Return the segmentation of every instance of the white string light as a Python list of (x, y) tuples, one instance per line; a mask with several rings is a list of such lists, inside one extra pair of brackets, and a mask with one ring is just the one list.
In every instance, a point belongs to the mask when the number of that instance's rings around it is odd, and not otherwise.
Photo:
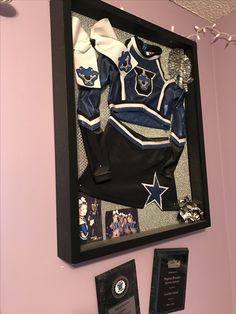
[(231, 35), (227, 33), (219, 31), (220, 30), (216, 29), (216, 24), (211, 25), (213, 26), (207, 26), (209, 25), (199, 28), (201, 27), (196, 26), (194, 27), (195, 31), (196, 32), (186, 37), (189, 38), (194, 38), (198, 40), (200, 40), (201, 39), (200, 34), (201, 34), (205, 35), (206, 31), (208, 31), (213, 35), (213, 39), (211, 43), (213, 43), (220, 39), (225, 40), (226, 42), (226, 47), (231, 43), (235, 43), (236, 45), (236, 35)]

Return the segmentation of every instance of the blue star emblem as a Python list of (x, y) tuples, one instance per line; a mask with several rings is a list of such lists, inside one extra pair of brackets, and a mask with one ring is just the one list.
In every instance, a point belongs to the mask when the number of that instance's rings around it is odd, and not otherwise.
[(162, 196), (169, 188), (170, 187), (161, 186), (159, 183), (156, 172), (154, 174), (153, 183), (151, 184), (142, 183), (142, 184), (147, 191), (148, 191), (149, 195), (146, 201), (145, 206), (150, 204), (154, 202), (162, 211)]

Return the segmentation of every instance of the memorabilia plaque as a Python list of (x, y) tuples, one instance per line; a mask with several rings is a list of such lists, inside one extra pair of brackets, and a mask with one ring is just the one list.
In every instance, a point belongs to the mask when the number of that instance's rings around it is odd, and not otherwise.
[(98, 306), (99, 314), (140, 314), (140, 309), (139, 302), (137, 281), (136, 274), (135, 262), (136, 261), (132, 260), (106, 272), (95, 277), (97, 294)]
[(152, 281), (151, 293), (150, 302), (150, 307), (149, 314), (160, 314), (169, 313), (177, 311), (184, 309), (185, 303), (186, 282), (187, 276), (188, 250), (187, 247), (183, 249), (156, 249), (154, 255), (154, 259)]

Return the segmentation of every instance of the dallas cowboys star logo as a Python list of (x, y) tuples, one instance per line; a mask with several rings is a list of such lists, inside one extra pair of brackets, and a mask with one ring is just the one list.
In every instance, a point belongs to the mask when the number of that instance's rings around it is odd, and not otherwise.
[(154, 173), (153, 184), (149, 184), (143, 183), (142, 184), (147, 191), (148, 191), (149, 195), (146, 201), (145, 206), (150, 204), (154, 202), (162, 211), (162, 196), (169, 188), (170, 187), (161, 186), (159, 183), (156, 172)]

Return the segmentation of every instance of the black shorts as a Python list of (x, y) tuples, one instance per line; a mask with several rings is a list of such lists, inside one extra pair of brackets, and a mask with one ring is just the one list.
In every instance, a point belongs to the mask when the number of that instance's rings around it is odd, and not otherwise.
[(183, 149), (172, 143), (167, 147), (151, 149), (142, 149), (127, 139), (111, 125), (108, 123), (104, 132), (105, 141), (108, 148), (112, 175), (111, 180), (100, 183), (95, 183), (90, 169), (88, 166), (79, 179), (79, 190), (89, 195), (99, 199), (135, 208), (142, 208), (151, 203), (155, 203), (161, 210), (179, 210), (174, 175), (175, 169)]

